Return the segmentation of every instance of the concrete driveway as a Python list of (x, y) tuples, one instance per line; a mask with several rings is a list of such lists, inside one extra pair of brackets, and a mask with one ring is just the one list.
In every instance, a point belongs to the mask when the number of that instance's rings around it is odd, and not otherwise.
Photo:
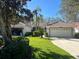
[(69, 53), (77, 59), (79, 59), (79, 39), (69, 38), (49, 38), (54, 40), (50, 41), (59, 47), (63, 49)]

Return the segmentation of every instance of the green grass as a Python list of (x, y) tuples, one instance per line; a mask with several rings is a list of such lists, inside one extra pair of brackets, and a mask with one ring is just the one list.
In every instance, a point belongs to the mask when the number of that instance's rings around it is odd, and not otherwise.
[(30, 43), (31, 48), (32, 46), (32, 58), (35, 59), (76, 59), (73, 57), (68, 53), (62, 49), (51, 43), (50, 40), (41, 38), (39, 37), (29, 37)]

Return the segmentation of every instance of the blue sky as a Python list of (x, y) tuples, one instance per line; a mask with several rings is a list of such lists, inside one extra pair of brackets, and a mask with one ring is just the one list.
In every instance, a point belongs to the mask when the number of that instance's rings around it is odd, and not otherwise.
[(57, 17), (58, 12), (60, 8), (61, 0), (38, 0), (40, 1), (36, 0), (32, 0), (32, 1), (27, 3), (29, 4), (27, 5), (29, 9), (33, 10), (37, 7), (39, 7), (43, 10), (42, 11), (41, 13), (45, 16), (43, 17)]

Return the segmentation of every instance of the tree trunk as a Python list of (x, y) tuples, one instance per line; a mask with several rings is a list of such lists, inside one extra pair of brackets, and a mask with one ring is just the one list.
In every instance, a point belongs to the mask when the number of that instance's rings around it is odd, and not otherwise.
[[(4, 42), (5, 40), (5, 45), (6, 45), (12, 42), (12, 41), (11, 28), (8, 15), (6, 9), (2, 9), (4, 10), (1, 10), (1, 17), (0, 21), (1, 25), (1, 31)], [(6, 11), (5, 13), (3, 12)]]
[(3, 40), (5, 41), (5, 45), (9, 44), (10, 43), (11, 43), (12, 36), (11, 35), (11, 26), (10, 28), (9, 23), (6, 22), (5, 24), (3, 21), (3, 19), (1, 19), (1, 29)]
[(37, 20), (37, 13), (36, 15), (36, 30), (38, 30), (38, 22), (37, 24), (38, 20), (37, 22), (38, 18)]

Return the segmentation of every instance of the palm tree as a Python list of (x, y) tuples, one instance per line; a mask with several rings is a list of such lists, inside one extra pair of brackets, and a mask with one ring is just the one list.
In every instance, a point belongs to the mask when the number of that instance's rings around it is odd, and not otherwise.
[(40, 19), (39, 15), (42, 16), (40, 15), (41, 9), (40, 8), (36, 8), (33, 12), (34, 16), (35, 14), (36, 19), (35, 19), (36, 31), (38, 28), (38, 23)]

